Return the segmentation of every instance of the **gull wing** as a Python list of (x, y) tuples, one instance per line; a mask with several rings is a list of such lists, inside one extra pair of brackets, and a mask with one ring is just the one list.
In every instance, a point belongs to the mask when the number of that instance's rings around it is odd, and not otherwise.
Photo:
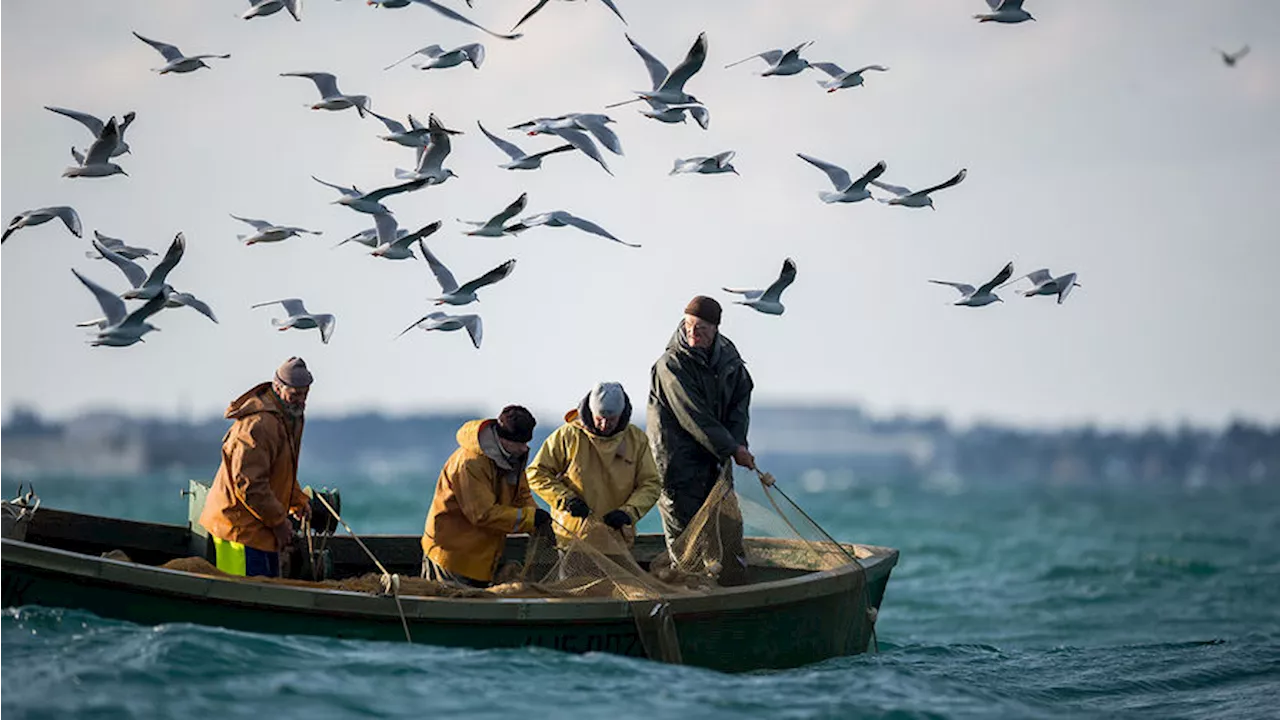
[(527, 155), (515, 144), (498, 137), (489, 131), (477, 120), (477, 124), (485, 136), (505, 153), (513, 160), (520, 160)]
[(328, 344), (336, 325), (336, 319), (334, 315), (326, 313), (322, 313), (311, 316), (317, 323), (323, 344)]
[(295, 21), (301, 21), (300, 14), (300, 10), (301, 0), (284, 0), (283, 4), (286, 10), (288, 11)]
[(1248, 55), (1250, 51), (1250, 48), (1247, 44), (1238, 51), (1232, 56), (1233, 60), (1239, 60)]
[(107, 123), (100, 134), (86, 152), (84, 164), (93, 165), (108, 163), (119, 141), (119, 130), (116, 118), (112, 117)]
[(553, 154), (562, 152), (571, 151), (575, 149), (572, 144), (565, 144), (553, 148), (529, 155), (528, 158), (541, 158)]
[(712, 156), (707, 159), (712, 161), (717, 168), (722, 168), (729, 164), (736, 153), (735, 151), (725, 151)]
[(1024, 279), (1028, 279), (1036, 286), (1042, 286), (1053, 279), (1048, 268), (1042, 268), (1030, 272), (1024, 275), (1004, 283), (998, 287), (1002, 288)]
[(469, 293), (473, 293), (480, 288), (497, 282), (507, 277), (515, 267), (516, 259), (511, 259), (494, 268), (483, 275), (468, 282), (459, 288), (457, 292), (464, 294)]
[(85, 164), (85, 156), (78, 151), (75, 147), (71, 147), (71, 154), (73, 158), (77, 165), (82, 166)]
[(139, 325), (146, 321), (149, 317), (157, 313), (164, 308), (167, 301), (166, 293), (160, 293), (127, 315), (119, 325)]
[(617, 238), (597, 224), (564, 211), (554, 211), (522, 220), (521, 225), (532, 226), (543, 224), (555, 227), (568, 225), (589, 233), (606, 238), (630, 247), (640, 247), (640, 245), (625, 242)]
[(454, 50), (464, 52), (469, 62), (478, 70), (483, 63), (485, 58), (485, 49), (483, 45), (479, 43), (472, 43), (460, 46)]
[(786, 258), (783, 263), (779, 278), (766, 289), (761, 297), (764, 300), (778, 302), (782, 293), (795, 279), (797, 267), (794, 261), (790, 258)]
[(1003, 0), (986, 0), (987, 4), (992, 11), (998, 10)]
[(345, 187), (341, 186), (321, 180), (313, 175), (312, 177), (316, 182), (336, 190), (345, 196), (354, 197), (360, 197), (361, 194), (353, 187)]
[(515, 30), (522, 24), (535, 14), (545, 7), (549, 0), (538, 0), (534, 7), (527, 11), (511, 29)]
[(525, 209), (527, 202), (527, 193), (522, 193), (519, 197), (500, 212), (493, 216), (486, 224), (495, 224), (499, 226), (505, 225), (509, 221)]
[(889, 192), (900, 197), (912, 194), (914, 192), (909, 188), (885, 183), (878, 180), (871, 180), (869, 184)]
[(1057, 304), (1062, 304), (1070, 293), (1072, 288), (1076, 286), (1077, 273), (1068, 273), (1056, 279), (1059, 284), (1059, 288)]
[[(1015, 10), (1020, 10), (1024, 0), (998, 0), (997, 3), (998, 7), (993, 7), (993, 9), (1006, 10), (1004, 9)], [(988, 1), (990, 5), (991, 0)]]
[(176, 46), (150, 39), (140, 35), (136, 31), (132, 33), (140, 40), (148, 44), (161, 54), (167, 61), (174, 61), (183, 58), (183, 54)]
[(151, 285), (164, 284), (168, 275), (183, 257), (185, 251), (186, 243), (183, 233), (179, 232), (175, 237), (162, 260), (151, 272), (144, 284)]
[(852, 183), (850, 176), (846, 170), (838, 166), (802, 153), (797, 153), (798, 157), (820, 169), (826, 173), (836, 190), (842, 192), (848, 189)]
[(724, 66), (727, 69), (756, 58), (762, 58), (771, 65), (777, 65), (781, 60), (784, 55), (782, 50), (774, 49), (751, 55), (738, 61), (735, 61)]
[(640, 56), (644, 62), (650, 77), (652, 90), (656, 90), (663, 84), (669, 73), (665, 65), (658, 59), (646, 50), (627, 34), (624, 35), (633, 48)]
[(1012, 276), (1013, 270), (1013, 263), (1009, 261), (996, 276), (978, 288), (978, 294), (984, 295), (989, 293), (999, 285), (1007, 281)]
[(384, 213), (375, 213), (374, 217), (378, 246), (393, 244), (399, 239), (398, 230), (398, 223), (394, 216)]
[(412, 242), (428, 237), (438, 231), (442, 226), (442, 221), (437, 221), (423, 227), (416, 231), (411, 233), (407, 233), (402, 237), (395, 240), (393, 244), (407, 249)]
[(298, 298), (287, 298), (283, 299), (254, 304), (249, 307), (256, 308), (277, 304), (282, 305), (284, 309), (290, 317), (309, 314), (306, 309), (302, 300)]
[(864, 190), (866, 185), (880, 177), (887, 170), (887, 165), (884, 161), (880, 161), (866, 172), (866, 173), (853, 183), (853, 186), (862, 187)]
[(337, 86), (336, 76), (330, 73), (318, 72), (293, 72), (289, 73), (279, 73), (283, 77), (295, 77), (306, 78), (312, 80), (316, 86), (322, 98), (327, 98), (342, 95)]
[(886, 71), (890, 70), (886, 67), (881, 65), (870, 65), (859, 68), (851, 73), (851, 74), (855, 75), (863, 73), (867, 71), (875, 70), (876, 71)]
[(688, 112), (693, 116), (695, 120), (700, 126), (704, 130), (708, 129), (710, 120), (708, 109), (702, 106), (693, 106), (688, 108)]
[(518, 33), (510, 34), (502, 34), (494, 32), (471, 20), (459, 13), (433, 0), (412, 0), (419, 4), (423, 5), (452, 20), (468, 25), (497, 38), (509, 40), (519, 39), (522, 35)]
[(80, 219), (75, 210), (69, 206), (53, 206), (51, 207), (41, 208), (38, 212), (56, 215), (61, 219), (68, 230), (77, 237), (82, 237), (82, 227)]
[(426, 181), (414, 179), (397, 185), (388, 186), (376, 189), (362, 195), (356, 195), (363, 199), (371, 201), (378, 202), (392, 195), (416, 190), (424, 186)]
[(123, 240), (107, 236), (95, 230), (94, 235), (97, 241), (106, 247), (114, 249), (125, 247), (125, 243)]
[(846, 73), (841, 67), (834, 63), (826, 62), (821, 62), (817, 63), (812, 63), (810, 66), (828, 74), (832, 78), (839, 78), (846, 74)]
[(440, 286), (443, 293), (447, 294), (451, 294), (459, 289), (457, 282), (453, 275), (445, 265), (435, 257), (420, 239), (418, 244), (424, 259), (428, 264), (437, 281)]
[(106, 317), (106, 322), (108, 327), (117, 325), (124, 321), (126, 314), (125, 302), (116, 295), (103, 287), (81, 275), (78, 271), (72, 269), (73, 274), (93, 293)]
[(456, 317), (465, 327), (475, 348), (479, 349), (481, 345), (483, 334), (483, 324), (480, 315), (469, 314)]
[(70, 118), (82, 123), (96, 137), (102, 133), (104, 126), (103, 121), (93, 115), (69, 109), (53, 106), (44, 106), (45, 109)]
[(168, 295), (168, 299), (173, 302), (192, 308), (206, 317), (215, 323), (219, 323), (211, 308), (208, 304), (191, 294), (172, 290)]
[(126, 258), (95, 238), (91, 242), (93, 246), (99, 253), (122, 271), (133, 288), (140, 288), (147, 281), (147, 273), (141, 266)]
[(390, 133), (399, 134), (407, 133), (406, 127), (398, 121), (382, 115), (369, 109), (365, 111), (381, 121)]
[(432, 44), (419, 49), (400, 59), (383, 69), (388, 70), (420, 54), (425, 56), (434, 58), (443, 53), (441, 46), (437, 44)]
[(927, 195), (933, 192), (955, 186), (965, 179), (967, 173), (967, 169), (961, 169), (956, 175), (944, 182), (917, 192), (918, 195)]
[(624, 24), (628, 24), (626, 20), (622, 15), (619, 9), (616, 5), (613, 0), (601, 0), (607, 7), (615, 13)]
[(419, 174), (428, 170), (439, 172), (445, 159), (451, 151), (451, 142), (447, 132), (434, 130), (430, 131), (430, 142), (424, 153), (420, 157), (416, 169)]
[(611, 175), (613, 174), (594, 142), (584, 131), (569, 128), (552, 131), (557, 135), (594, 160)]
[(966, 296), (970, 296), (975, 294), (975, 288), (971, 285), (964, 283), (936, 280), (931, 279), (929, 282), (937, 284), (947, 285), (956, 289)]
[(737, 289), (725, 287), (721, 289), (727, 292), (743, 295), (747, 300), (754, 300), (759, 298), (764, 294), (764, 290), (754, 289)]
[(579, 126), (584, 128), (609, 150), (615, 154), (622, 155), (623, 153), (618, 136), (606, 124), (608, 120), (607, 116), (591, 114), (577, 114), (572, 117)]
[(232, 218), (248, 224), (260, 231), (262, 231), (273, 227), (273, 224), (264, 220), (241, 217), (233, 214), (229, 214)]
[(701, 32), (691, 47), (683, 61), (673, 69), (660, 86), (659, 90), (683, 91), (683, 85), (696, 73), (700, 70), (706, 59), (708, 44), (705, 32)]

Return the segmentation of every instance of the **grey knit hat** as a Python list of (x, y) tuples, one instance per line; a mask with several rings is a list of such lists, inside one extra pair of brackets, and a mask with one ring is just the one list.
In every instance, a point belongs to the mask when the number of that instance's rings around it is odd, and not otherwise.
[(312, 385), (313, 377), (302, 358), (294, 356), (288, 359), (278, 367), (274, 376), (274, 380), (288, 387), (306, 387)]
[(592, 390), (589, 396), (588, 403), (590, 411), (595, 415), (605, 417), (616, 417), (624, 411), (626, 402), (625, 393), (620, 383), (614, 382), (600, 382)]

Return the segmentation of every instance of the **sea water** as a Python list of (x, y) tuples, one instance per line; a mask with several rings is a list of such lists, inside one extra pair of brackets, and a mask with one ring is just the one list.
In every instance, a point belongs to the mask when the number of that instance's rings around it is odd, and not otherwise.
[[(729, 674), (602, 654), (571, 655), (544, 649), (473, 650), (296, 636), (260, 635), (178, 623), (148, 628), (57, 608), (15, 607), (3, 612), (1, 709), (4, 717), (275, 718), (381, 717), (554, 718), (1032, 718), (1037, 717), (1280, 718), (1280, 487), (1262, 485), (1110, 484), (988, 483), (955, 479), (869, 479), (796, 459), (763, 458), (788, 494), (839, 540), (891, 546), (902, 551), (878, 619), (879, 653), (831, 660), (796, 669)], [(114, 479), (46, 478), (35, 486), (48, 506), (151, 521), (185, 523), (184, 476)], [(434, 472), (307, 478), (314, 484), (341, 487), (346, 518), (357, 532), (419, 534), (435, 481)], [(5, 495), (16, 491), (16, 480), (4, 478)], [(651, 515), (640, 530), (657, 530)]]

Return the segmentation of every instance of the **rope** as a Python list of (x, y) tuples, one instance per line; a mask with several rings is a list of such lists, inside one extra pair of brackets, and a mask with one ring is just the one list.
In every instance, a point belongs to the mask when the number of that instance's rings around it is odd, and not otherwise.
[(384, 594), (390, 594), (396, 603), (398, 614), (404, 630), (407, 642), (412, 643), (410, 632), (403, 610), (399, 596), (400, 580), (399, 575), (390, 573), (374, 555), (349, 525), (319, 492), (315, 496), (344, 527), (382, 573), (382, 587)]

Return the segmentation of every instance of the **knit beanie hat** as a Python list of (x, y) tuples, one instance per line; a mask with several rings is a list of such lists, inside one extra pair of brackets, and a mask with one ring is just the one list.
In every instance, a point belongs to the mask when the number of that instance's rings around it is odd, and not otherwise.
[(719, 326), (721, 319), (721, 306), (715, 299), (701, 295), (697, 295), (689, 302), (684, 311), (685, 314), (697, 317), (713, 325)]
[(306, 387), (312, 384), (313, 377), (302, 358), (294, 356), (288, 359), (275, 371), (274, 380), (288, 387)]
[(625, 407), (626, 398), (622, 385), (616, 382), (600, 382), (592, 390), (588, 399), (589, 409), (593, 415), (605, 417), (615, 417), (621, 414)]
[(536, 421), (532, 414), (525, 407), (517, 405), (510, 405), (503, 408), (496, 420), (496, 433), (499, 437), (510, 441), (526, 443), (532, 440), (533, 430), (536, 425)]

